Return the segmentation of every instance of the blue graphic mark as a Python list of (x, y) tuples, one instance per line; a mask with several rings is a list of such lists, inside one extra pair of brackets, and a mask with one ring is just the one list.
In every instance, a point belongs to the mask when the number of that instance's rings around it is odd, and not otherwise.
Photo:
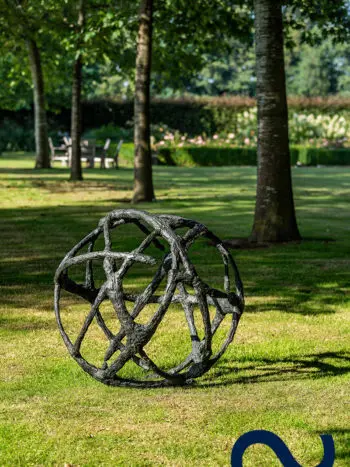
[[(272, 432), (264, 430), (253, 430), (242, 435), (236, 442), (233, 447), (231, 454), (231, 467), (243, 467), (243, 455), (246, 449), (250, 446), (257, 443), (269, 446), (274, 452), (284, 467), (303, 467), (294, 458), (286, 445), (282, 440), (282, 439)], [(333, 439), (331, 435), (321, 435), (324, 452), (323, 459), (316, 467), (332, 467), (335, 459), (335, 448)]]

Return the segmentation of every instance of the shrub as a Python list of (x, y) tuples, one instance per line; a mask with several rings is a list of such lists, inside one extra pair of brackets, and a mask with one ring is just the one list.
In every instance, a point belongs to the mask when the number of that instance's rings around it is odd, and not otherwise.
[[(292, 113), (289, 120), (290, 142), (294, 144), (314, 145), (320, 147), (340, 147), (347, 144), (350, 140), (350, 115), (347, 119), (343, 116), (337, 114), (333, 115), (320, 115), (297, 113)], [(244, 147), (242, 146), (257, 147), (257, 109), (254, 107), (242, 112), (237, 113), (230, 121), (226, 122), (227, 128), (212, 135), (203, 134), (189, 137), (187, 133), (182, 135), (176, 130), (170, 130), (169, 128), (161, 135), (162, 139), (157, 141), (158, 145), (182, 146), (191, 144), (200, 145), (215, 143), (216, 146), (225, 146), (230, 145)]]
[(346, 119), (342, 116), (337, 114), (333, 115), (322, 115), (320, 114), (316, 116), (313, 114), (293, 113), (289, 122), (290, 136), (290, 140), (292, 143), (301, 144), (305, 143), (310, 144), (316, 144), (322, 146), (340, 146), (347, 143), (350, 139), (350, 118)]
[(95, 139), (104, 142), (108, 137), (114, 142), (118, 142), (122, 140), (125, 142), (133, 142), (133, 128), (125, 128), (119, 127), (111, 123), (107, 124), (109, 125), (105, 125), (99, 128), (92, 129), (85, 131), (83, 137), (87, 139)]
[(299, 161), (305, 165), (309, 165), (313, 166), (320, 165), (350, 165), (350, 148), (334, 148), (330, 149), (322, 148), (303, 148), (299, 156)]
[[(158, 150), (158, 155), (159, 163), (165, 165), (172, 165), (189, 167), (200, 166), (229, 166), (256, 165), (257, 159), (257, 155), (256, 148), (239, 147), (205, 146), (185, 146), (180, 148), (174, 147), (163, 147)], [(311, 148), (300, 146), (290, 147), (291, 161), (292, 166), (298, 162), (304, 165), (350, 165), (350, 149), (333, 149)]]
[[(132, 143), (123, 143), (119, 155), (119, 161), (120, 165), (126, 166), (128, 167), (132, 167), (134, 162), (134, 144)], [(116, 151), (117, 145), (117, 143), (115, 143), (111, 145), (110, 152), (109, 152), (111, 156), (114, 156)]]
[(5, 118), (2, 123), (0, 130), (0, 153), (4, 151), (16, 151), (20, 150), (27, 151), (35, 151), (35, 138), (33, 129), (29, 128), (25, 125), (23, 126), (7, 118)]
[(158, 158), (160, 163), (166, 165), (173, 165), (189, 167), (200, 166), (214, 166), (237, 165), (256, 165), (256, 157), (257, 159), (256, 149), (249, 148), (204, 146), (200, 147), (196, 146), (186, 146), (179, 148), (161, 148), (158, 152)]

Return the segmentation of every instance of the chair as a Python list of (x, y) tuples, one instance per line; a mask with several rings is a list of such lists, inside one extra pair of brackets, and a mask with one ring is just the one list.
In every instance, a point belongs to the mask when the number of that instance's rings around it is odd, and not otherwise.
[(123, 140), (120, 140), (117, 146), (115, 155), (114, 156), (113, 161), (115, 165), (115, 168), (118, 169), (119, 167), (118, 163), (119, 155), (123, 142)]
[(94, 168), (95, 157), (96, 153), (96, 144), (95, 140), (81, 140), (81, 161), (83, 161), (88, 163), (88, 168)]
[(67, 147), (71, 146), (72, 142), (72, 141), (71, 137), (64, 136), (63, 139), (64, 142)]
[(97, 146), (97, 154), (96, 161), (100, 160), (100, 166), (101, 170), (103, 168), (109, 167), (110, 158), (107, 158), (107, 153), (110, 146), (111, 140), (108, 138), (105, 143), (104, 146), (99, 148)]
[(100, 160), (101, 164), (100, 167), (103, 168), (109, 168), (110, 166), (114, 166), (118, 169), (118, 158), (121, 147), (123, 143), (123, 140), (120, 140), (117, 146), (116, 151), (114, 157), (109, 157), (107, 156), (107, 152), (110, 146), (111, 140), (107, 139), (103, 148), (100, 148), (101, 152), (101, 157), (95, 157), (96, 161)]
[[(49, 136), (48, 141), (51, 154), (51, 160), (52, 162), (57, 161), (61, 161), (62, 165), (64, 166), (68, 166), (68, 159), (69, 161), (68, 153), (68, 149), (66, 145), (56, 146), (54, 146), (51, 136), (50, 138)], [(63, 153), (63, 155), (59, 155), (59, 153)]]

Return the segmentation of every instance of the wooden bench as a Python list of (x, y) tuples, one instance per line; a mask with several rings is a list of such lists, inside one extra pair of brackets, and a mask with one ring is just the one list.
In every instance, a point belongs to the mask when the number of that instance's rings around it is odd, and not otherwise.
[(94, 158), (94, 162), (98, 163), (99, 161), (100, 165), (100, 168), (108, 168), (113, 167), (118, 168), (118, 163), (119, 153), (123, 143), (123, 140), (120, 140), (117, 146), (115, 153), (113, 157), (108, 157), (107, 152), (110, 146), (111, 140), (107, 138), (105, 145), (101, 148), (96, 147), (96, 152), (101, 155), (96, 155)]
[(55, 147), (53, 143), (52, 138), (49, 137), (48, 139), (50, 151), (51, 153), (51, 160), (52, 162), (59, 161), (63, 164), (62, 165), (67, 167), (69, 164), (69, 160), (68, 147), (64, 144), (60, 146)]
[[(94, 168), (96, 163), (100, 163), (100, 169), (114, 167), (118, 168), (118, 158), (121, 147), (124, 140), (120, 140), (117, 146), (115, 154), (113, 157), (108, 157), (107, 153), (110, 147), (111, 140), (108, 138), (103, 147), (96, 146), (95, 140), (81, 140), (81, 161), (87, 164), (87, 168)], [(55, 148), (51, 138), (49, 138), (49, 142), (51, 153), (51, 158), (52, 162), (59, 161), (66, 167), (71, 166), (71, 159), (72, 147), (71, 138), (65, 137), (63, 139), (65, 144)], [(64, 154), (61, 155), (57, 154), (60, 152)]]

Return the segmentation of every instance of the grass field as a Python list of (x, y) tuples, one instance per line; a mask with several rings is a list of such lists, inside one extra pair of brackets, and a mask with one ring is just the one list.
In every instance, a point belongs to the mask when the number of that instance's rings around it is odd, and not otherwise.
[[(304, 242), (253, 250), (236, 250), (232, 252), (239, 267), (246, 291), (246, 308), (233, 343), (218, 364), (192, 387), (143, 390), (107, 387), (93, 380), (70, 358), (57, 329), (53, 311), (53, 277), (55, 269), (66, 252), (98, 223), (99, 218), (112, 209), (126, 207), (131, 195), (133, 171), (127, 167), (119, 170), (84, 170), (85, 182), (69, 183), (67, 169), (58, 168), (48, 171), (32, 171), (33, 155), (21, 154), (0, 156), (1, 243), (0, 378), (0, 465), (10, 465), (141, 466), (165, 465), (178, 466), (228, 466), (233, 443), (241, 434), (254, 429), (272, 430), (282, 438), (300, 464), (311, 467), (319, 463), (323, 453), (319, 434), (333, 434), (336, 450), (336, 466), (350, 465), (350, 178), (350, 168), (293, 169), (297, 215)], [(155, 167), (156, 203), (141, 206), (151, 212), (176, 214), (202, 221), (223, 239), (249, 235), (253, 217), (255, 186), (255, 168), (199, 168)], [(244, 466), (276, 466), (281, 464), (268, 446), (256, 445), (249, 448), (244, 457)], [(215, 257), (198, 248), (194, 253), (199, 269), (215, 285), (220, 285), (222, 268)], [(182, 341), (181, 313), (171, 309), (161, 342), (170, 337), (170, 345)], [(67, 300), (69, 326), (76, 325), (85, 309)], [(129, 284), (131, 288), (144, 285), (147, 275), (134, 270)], [(120, 238), (125, 249), (130, 247), (131, 238)], [(96, 334), (91, 340), (98, 344), (100, 338)]]

